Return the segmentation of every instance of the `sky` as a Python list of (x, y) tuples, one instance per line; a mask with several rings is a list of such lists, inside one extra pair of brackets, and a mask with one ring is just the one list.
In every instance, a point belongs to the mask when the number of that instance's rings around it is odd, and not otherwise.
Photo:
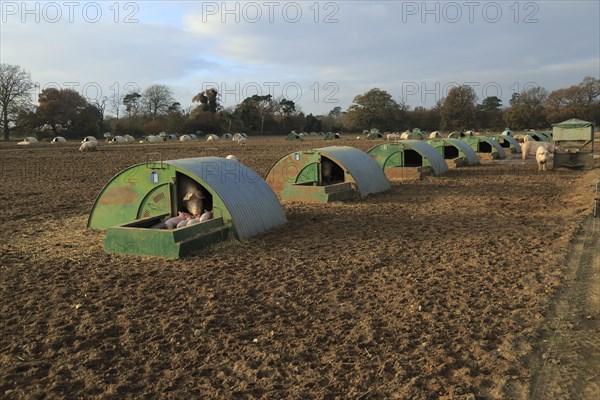
[[(506, 106), (513, 93), (539, 85), (550, 91), (580, 83), (585, 76), (600, 78), (600, 1), (583, 1), (270, 1), (58, 1), (30, 2), (1, 0), (0, 5), (0, 62), (19, 65), (30, 74), (36, 85), (33, 96), (46, 87), (72, 88), (91, 101), (142, 90), (153, 84), (166, 84), (184, 108), (192, 105), (191, 98), (199, 92), (213, 87), (220, 91), (223, 106), (232, 106), (255, 94), (291, 99), (307, 114), (326, 114), (337, 105), (346, 111), (356, 96), (377, 86), (411, 107), (431, 107), (453, 87), (465, 84), (472, 86), (480, 101), (489, 96), (498, 96)], [(108, 105), (106, 113), (115, 115)]]

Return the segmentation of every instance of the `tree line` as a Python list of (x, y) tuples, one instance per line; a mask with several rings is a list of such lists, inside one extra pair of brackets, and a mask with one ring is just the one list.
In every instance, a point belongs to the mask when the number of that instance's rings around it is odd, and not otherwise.
[[(252, 95), (233, 107), (223, 107), (220, 103), (220, 95), (216, 89), (209, 89), (199, 92), (191, 99), (193, 105), (184, 109), (174, 97), (172, 90), (166, 85), (154, 84), (144, 89), (91, 102), (72, 89), (45, 88), (38, 96), (37, 105), (33, 102), (31, 91), (34, 87), (30, 74), (18, 65), (0, 64), (0, 126), (5, 140), (12, 136), (23, 136), (80, 138), (89, 135), (99, 137), (106, 131), (121, 135), (145, 136), (165, 131), (171, 133), (218, 133), (239, 131), (257, 134), (288, 134), (291, 130), (306, 131), (360, 132), (374, 128), (384, 131), (402, 131), (417, 127), (424, 130), (501, 130), (507, 127), (515, 130), (528, 129), (548, 129), (551, 124), (570, 118), (578, 118), (594, 122), (596, 126), (600, 126), (600, 79), (587, 76), (578, 84), (550, 92), (540, 87), (532, 87), (513, 95), (508, 106), (504, 107), (497, 96), (486, 97), (479, 103), (474, 89), (467, 85), (454, 87), (432, 107), (410, 107), (401, 101), (397, 101), (385, 90), (374, 88), (355, 97), (352, 104), (345, 111), (337, 105), (326, 115), (305, 114), (294, 101), (269, 95)], [(109, 105), (114, 113), (107, 115), (106, 110)]]

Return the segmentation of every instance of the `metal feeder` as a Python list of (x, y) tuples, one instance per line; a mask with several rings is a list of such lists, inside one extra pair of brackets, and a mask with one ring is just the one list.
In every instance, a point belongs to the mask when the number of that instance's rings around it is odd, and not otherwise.
[(592, 169), (594, 165), (593, 157), (594, 149), (594, 128), (593, 123), (577, 119), (571, 119), (553, 125), (553, 141), (558, 147), (554, 155), (554, 159), (553, 164), (555, 168), (586, 169)]

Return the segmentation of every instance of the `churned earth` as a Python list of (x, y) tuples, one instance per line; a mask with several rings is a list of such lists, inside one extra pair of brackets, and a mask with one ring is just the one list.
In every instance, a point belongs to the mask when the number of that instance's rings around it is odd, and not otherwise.
[(334, 143), (312, 138), (303, 142), (251, 137), (245, 147), (229, 141), (117, 145), (102, 144), (101, 152), (80, 153), (75, 143), (59, 146), (44, 143), (23, 148), (14, 144), (0, 144), (0, 397), (10, 399), (99, 398), (233, 399), (238, 398), (301, 399), (461, 399), (598, 398), (600, 381), (597, 371), (599, 342), (597, 229), (590, 218), (599, 170), (538, 172), (534, 160), (507, 159), (478, 166), (453, 169), (444, 176), (392, 183), (392, 191), (358, 201), (319, 205), (283, 202), (289, 224), (242, 242), (230, 241), (217, 244), (193, 256), (177, 260), (103, 253), (104, 232), (85, 229), (88, 214), (100, 189), (120, 170), (145, 160), (147, 152), (164, 159), (233, 154), (264, 177), (273, 163), (292, 150), (346, 144), (366, 150), (379, 142), (341, 139)]

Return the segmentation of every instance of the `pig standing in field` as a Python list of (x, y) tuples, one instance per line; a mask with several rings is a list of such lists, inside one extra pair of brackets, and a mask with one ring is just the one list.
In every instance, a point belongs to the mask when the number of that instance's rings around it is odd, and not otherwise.
[(538, 171), (542, 171), (540, 170), (546, 171), (547, 169), (546, 165), (550, 158), (550, 153), (543, 147), (538, 147), (536, 153), (536, 160), (538, 164)]
[(527, 155), (535, 156), (539, 147), (543, 148), (549, 153), (554, 153), (557, 148), (554, 144), (548, 142), (526, 141), (521, 145), (522, 155), (522, 160), (526, 159)]
[(95, 141), (87, 141), (82, 143), (79, 149), (79, 151), (83, 152), (84, 151), (99, 151), (100, 149), (97, 142)]

